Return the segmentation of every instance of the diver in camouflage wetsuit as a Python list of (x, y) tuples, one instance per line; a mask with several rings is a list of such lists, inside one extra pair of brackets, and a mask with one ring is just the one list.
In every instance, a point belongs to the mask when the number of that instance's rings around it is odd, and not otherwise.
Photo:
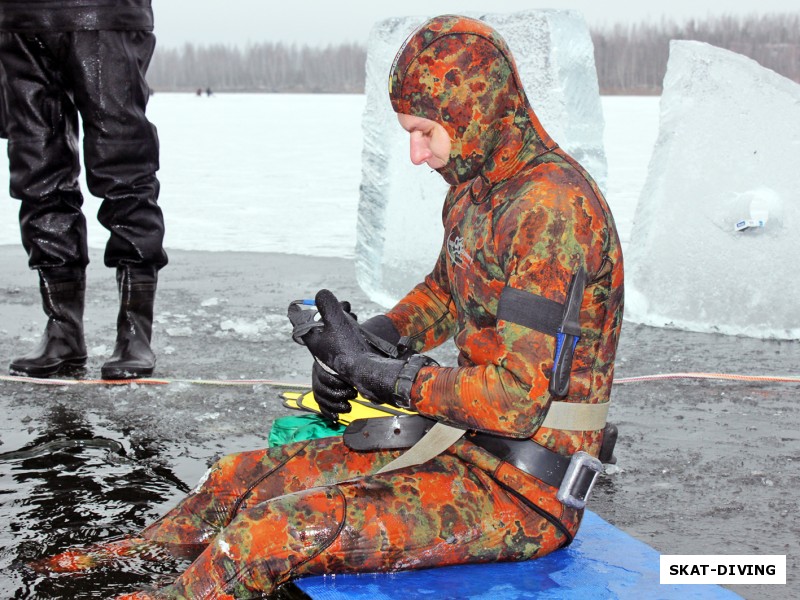
[[(564, 306), (576, 272), (587, 274), (579, 309), (580, 338), (575, 348), (566, 403), (591, 404), (608, 402), (622, 317), (622, 255), (610, 211), (592, 179), (548, 137), (528, 103), (506, 43), (484, 23), (450, 15), (427, 22), (404, 44), (392, 68), (390, 90), (392, 105), (411, 137), (412, 161), (435, 167), (451, 186), (444, 207), (445, 241), (435, 269), (388, 313), (369, 320), (366, 327), (389, 339), (409, 336), (420, 353), (453, 337), (460, 352), (458, 367), (443, 368), (429, 360), (388, 358), (371, 352), (333, 294), (323, 289), (316, 298), (323, 325), (302, 338), (311, 352), (336, 373), (314, 366), (314, 391), (327, 413), (345, 410), (356, 390), (375, 400), (409, 406), (429, 418), (470, 430), (442, 454), (422, 464), (376, 475), (376, 471), (402, 453), (398, 450), (355, 451), (338, 436), (231, 455), (220, 460), (187, 499), (136, 537), (86, 550), (69, 551), (47, 561), (48, 567), (60, 570), (87, 568), (111, 556), (157, 553), (154, 548), (199, 546), (203, 553), (168, 587), (130, 595), (125, 598), (255, 598), (294, 577), (313, 574), (388, 571), (490, 561), (517, 561), (540, 557), (572, 541), (583, 512), (556, 499), (557, 486), (512, 465), (478, 443), (478, 439), (515, 440), (565, 460), (578, 450), (597, 456), (603, 431), (565, 430), (540, 426), (556, 396), (550, 390), (558, 337), (545, 327), (503, 318), (504, 294), (543, 306)], [(400, 389), (400, 375), (411, 385)]]

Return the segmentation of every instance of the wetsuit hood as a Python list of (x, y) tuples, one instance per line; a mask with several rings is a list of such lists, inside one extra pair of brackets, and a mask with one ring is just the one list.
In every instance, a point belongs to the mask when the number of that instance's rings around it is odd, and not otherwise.
[(469, 181), (480, 175), (489, 185), (505, 180), (527, 163), (556, 146), (539, 122), (525, 95), (514, 60), (506, 43), (498, 33), (481, 21), (453, 15), (432, 18), (411, 34), (397, 54), (390, 73), (389, 90), (394, 112), (426, 118), (441, 124), (450, 136), (452, 144), (449, 162), (438, 171), (452, 186)]

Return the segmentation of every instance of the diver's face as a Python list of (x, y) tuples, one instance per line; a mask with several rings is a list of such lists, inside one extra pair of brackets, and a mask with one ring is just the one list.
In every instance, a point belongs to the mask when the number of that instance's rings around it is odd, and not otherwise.
[(404, 114), (397, 114), (400, 125), (410, 134), (410, 159), (413, 164), (418, 165), (425, 163), (432, 169), (439, 169), (445, 166), (449, 159), (451, 148), (451, 141), (447, 132), (439, 123), (425, 118)]

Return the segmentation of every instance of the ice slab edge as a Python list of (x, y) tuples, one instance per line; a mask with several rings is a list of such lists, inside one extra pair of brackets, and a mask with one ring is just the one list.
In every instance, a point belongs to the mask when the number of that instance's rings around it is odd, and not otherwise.
[(800, 321), (797, 315), (800, 281), (795, 272), (800, 249), (800, 86), (746, 57), (700, 42), (672, 41), (660, 108), (659, 134), (636, 210), (626, 262), (626, 320), (693, 331), (782, 339), (800, 339)]

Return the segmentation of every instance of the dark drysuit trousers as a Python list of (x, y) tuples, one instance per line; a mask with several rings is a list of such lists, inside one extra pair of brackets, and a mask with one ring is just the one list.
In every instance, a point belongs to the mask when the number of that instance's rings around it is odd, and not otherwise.
[(79, 185), (78, 116), (83, 120), (83, 145), (87, 185), (92, 194), (103, 199), (97, 218), (110, 233), (103, 261), (109, 268), (127, 264), (158, 269), (168, 262), (163, 246), (164, 218), (157, 203), (159, 188), (157, 177), (159, 150), (156, 128), (146, 119), (145, 110), (150, 91), (144, 77), (156, 43), (152, 33), (144, 31), (78, 31), (74, 32), (13, 33), (0, 31), (0, 82), (6, 109), (11, 196), (21, 200), (20, 221), (22, 240), (31, 268), (65, 267), (84, 268), (88, 262), (85, 218), (81, 209), (83, 201)]

